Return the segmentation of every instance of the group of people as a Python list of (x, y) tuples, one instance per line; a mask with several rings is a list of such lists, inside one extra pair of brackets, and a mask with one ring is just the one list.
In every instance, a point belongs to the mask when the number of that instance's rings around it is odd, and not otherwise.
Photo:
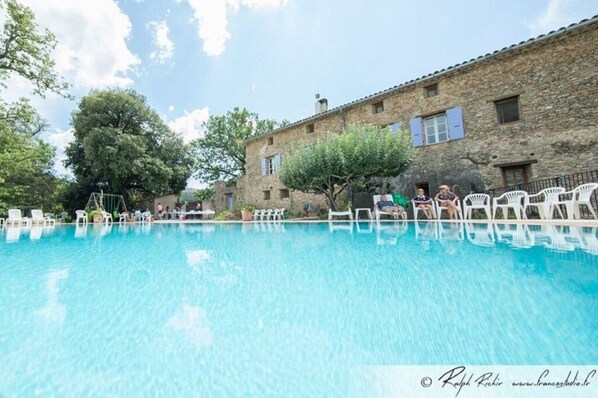
[[(441, 185), (437, 193), (433, 199), (438, 202), (441, 207), (447, 208), (450, 219), (454, 219), (454, 217), (457, 207), (458, 196), (451, 192), (447, 185)], [(420, 188), (416, 190), (416, 195), (412, 200), (415, 206), (422, 210), (425, 216), (429, 219), (433, 217), (432, 210), (433, 202), (430, 196), (426, 195), (424, 189)], [(405, 211), (404, 207), (395, 205), (393, 201), (388, 199), (386, 195), (382, 195), (376, 205), (381, 211), (399, 216)]]
[[(180, 216), (181, 212), (186, 212), (186, 208), (187, 204), (184, 204), (183, 208), (179, 208), (178, 206), (171, 210), (167, 205), (165, 210), (162, 205), (159, 201), (156, 207), (156, 219), (175, 219)], [(199, 212), (203, 211), (202, 202), (197, 202), (195, 211)], [(201, 219), (203, 215), (198, 214), (199, 218)]]

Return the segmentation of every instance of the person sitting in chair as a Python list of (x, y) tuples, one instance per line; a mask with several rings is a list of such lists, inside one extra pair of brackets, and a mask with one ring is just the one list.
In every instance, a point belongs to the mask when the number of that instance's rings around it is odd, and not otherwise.
[(422, 188), (418, 188), (416, 192), (416, 196), (412, 200), (415, 206), (422, 210), (425, 215), (428, 219), (432, 219), (432, 202), (430, 196), (426, 195)]
[(448, 189), (450, 188), (446, 185), (440, 185), (439, 190), (434, 199), (439, 202), (440, 207), (446, 207), (448, 211), (449, 219), (454, 219), (454, 213), (458, 210), (457, 203), (460, 198)]
[(394, 202), (392, 200), (388, 200), (387, 196), (385, 195), (381, 195), (380, 199), (376, 204), (377, 207), (382, 211), (386, 213), (392, 213), (395, 218), (398, 218), (404, 211), (404, 209), (400, 206), (395, 206)]

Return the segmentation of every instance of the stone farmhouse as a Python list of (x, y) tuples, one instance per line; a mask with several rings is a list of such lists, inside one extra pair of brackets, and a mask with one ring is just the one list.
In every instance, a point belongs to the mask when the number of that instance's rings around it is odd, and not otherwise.
[(411, 132), (414, 146), (418, 148), (416, 159), (407, 172), (392, 180), (386, 188), (411, 197), (417, 187), (422, 187), (433, 196), (439, 184), (449, 184), (461, 195), (531, 181), (598, 169), (597, 148), (598, 129), (598, 16), (447, 68), (329, 110), (326, 99), (318, 99), (315, 115), (246, 141), (246, 175), (238, 179), (236, 187), (227, 188), (220, 184), (215, 185), (215, 207), (219, 210), (230, 207), (235, 203), (250, 203), (262, 208), (283, 208), (298, 210), (306, 203), (325, 206), (324, 196), (290, 191), (279, 180), (277, 174), (286, 154), (294, 145), (307, 144), (330, 133), (337, 133), (350, 124), (386, 126)]

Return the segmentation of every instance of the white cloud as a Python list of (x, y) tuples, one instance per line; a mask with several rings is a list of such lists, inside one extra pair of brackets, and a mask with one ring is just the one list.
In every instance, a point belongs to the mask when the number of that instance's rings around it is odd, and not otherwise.
[(168, 108), (168, 110), (171, 114), (175, 109), (176, 108), (172, 105), (171, 104)]
[(185, 115), (171, 121), (167, 124), (173, 131), (179, 134), (185, 143), (188, 143), (193, 140), (203, 137), (204, 133), (203, 125), (209, 118), (209, 107), (205, 107), (200, 109), (196, 109), (191, 112), (185, 111)]
[(22, 0), (22, 2), (33, 10), (39, 25), (47, 28), (55, 34), (58, 44), (54, 52), (57, 72), (64, 76), (77, 87), (86, 88), (96, 88), (108, 86), (128, 87), (134, 83), (129, 75), (140, 62), (139, 58), (128, 49), (127, 40), (131, 31), (131, 22), (114, 0), (95, 0), (92, 5), (88, 2), (77, 0)]
[(151, 52), (149, 56), (151, 60), (163, 63), (174, 56), (174, 43), (168, 38), (169, 28), (165, 19), (162, 21), (155, 21), (149, 22), (146, 26), (147, 29), (151, 31), (153, 38), (153, 42), (157, 49)]
[(49, 133), (44, 140), (56, 148), (56, 156), (54, 168), (58, 175), (72, 174), (69, 170), (64, 167), (63, 162), (66, 158), (65, 150), (68, 144), (74, 140), (74, 131), (75, 130), (71, 129), (64, 131), (57, 129), (57, 131), (53, 133)]
[(530, 32), (533, 37), (567, 25), (572, 22), (569, 13), (571, 2), (570, 0), (549, 0), (546, 10), (533, 21), (529, 25)]
[(262, 10), (274, 10), (287, 4), (288, 0), (187, 0), (194, 12), (194, 18), (197, 22), (198, 26), (198, 34), (203, 43), (203, 49), (206, 54), (212, 56), (216, 56), (222, 54), (225, 50), (225, 44), (231, 37), (227, 29), (229, 14), (237, 12), (241, 6), (253, 9)]

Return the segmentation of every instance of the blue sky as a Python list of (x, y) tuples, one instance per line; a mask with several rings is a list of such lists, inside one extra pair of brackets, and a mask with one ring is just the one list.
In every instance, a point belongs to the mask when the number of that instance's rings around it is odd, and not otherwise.
[[(491, 1), (469, 0), (326, 0), (44, 0), (20, 0), (34, 10), (40, 24), (52, 30), (60, 41), (55, 53), (58, 71), (73, 84), (72, 93), (78, 98), (72, 102), (49, 95), (46, 99), (33, 98), (33, 102), (50, 124), (46, 139), (57, 146), (59, 160), (63, 156), (62, 149), (71, 138), (70, 114), (77, 106), (78, 100), (93, 88), (129, 87), (146, 96), (150, 105), (186, 140), (201, 137), (202, 123), (209, 115), (222, 114), (236, 106), (245, 107), (265, 118), (294, 121), (310, 116), (314, 111), (314, 94), (319, 93), (334, 107), (441, 69), (598, 14), (598, 0), (511, 0)], [(27, 91), (26, 82), (14, 78), (4, 95), (16, 97)], [(56, 168), (60, 173), (65, 170), (58, 164)]]

